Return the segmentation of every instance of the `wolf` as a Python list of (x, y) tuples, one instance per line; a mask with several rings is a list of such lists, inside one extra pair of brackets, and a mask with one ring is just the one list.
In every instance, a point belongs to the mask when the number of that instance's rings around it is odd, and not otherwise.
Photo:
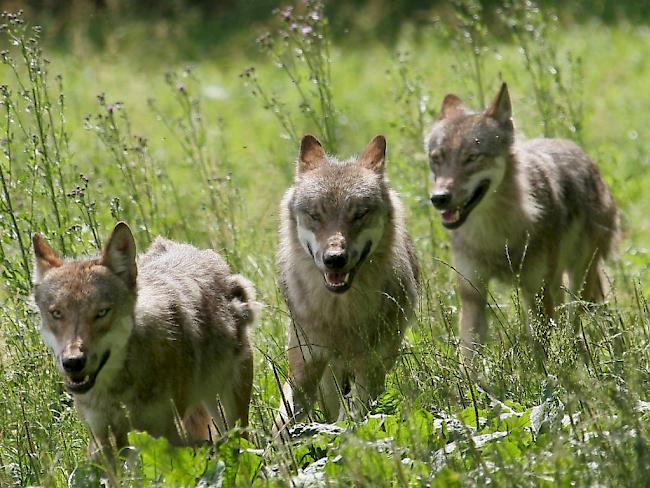
[(379, 134), (370, 142), (361, 156), (342, 161), (326, 154), (320, 142), (313, 135), (305, 135), (301, 140), (295, 181), (282, 198), (278, 259), (281, 287), (292, 317), (288, 340), (289, 378), (282, 388), (280, 411), (276, 418), (274, 432), (279, 433), (289, 422), (304, 417), (320, 394), (321, 405), (328, 420), (336, 419), (341, 411), (340, 397), (354, 384), (357, 405), (366, 406), (383, 391), (386, 374), (395, 363), (404, 334), (417, 303), (419, 270), (416, 254), (405, 224), (404, 212), (398, 196), (390, 187), (385, 172), (386, 139)]
[(619, 216), (616, 204), (596, 165), (579, 146), (568, 140), (544, 138), (523, 140), (515, 135), (508, 87), (504, 82), (495, 99), (483, 112), (474, 113), (456, 95), (448, 94), (444, 99), (439, 117), (424, 140), (434, 184), (430, 200), (439, 212), (442, 224), (450, 232), (456, 269), (459, 274), (461, 352), (465, 358), (471, 358), (476, 344), (484, 343), (487, 335), (486, 306), (487, 287), (490, 279), (519, 282), (528, 310), (540, 317), (553, 318), (556, 306), (562, 301), (562, 276), (567, 275), (570, 294), (589, 302), (603, 301), (605, 290), (601, 269), (602, 262), (610, 253), (617, 236)]
[(254, 287), (243, 276), (232, 273), (223, 259), (215, 252), (157, 237), (136, 265), (136, 249), (132, 231), (121, 221), (115, 227), (101, 255), (91, 259), (63, 260), (39, 233), (33, 236), (34, 266), (34, 300), (40, 313), (42, 336), (54, 353), (56, 364), (63, 376), (65, 388), (74, 398), (77, 409), (91, 430), (90, 456), (99, 461), (113, 462), (113, 446), (119, 449), (127, 447), (127, 432), (133, 429), (144, 430), (155, 436), (164, 436), (174, 445), (193, 444), (210, 438), (215, 425), (219, 433), (236, 424), (247, 426), (253, 374), (253, 358), (248, 330), (257, 312)]

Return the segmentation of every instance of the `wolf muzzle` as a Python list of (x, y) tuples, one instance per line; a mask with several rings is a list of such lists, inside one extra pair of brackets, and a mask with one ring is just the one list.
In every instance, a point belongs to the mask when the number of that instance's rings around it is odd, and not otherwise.
[[(367, 257), (369, 256), (372, 246), (372, 241), (368, 241), (365, 246), (358, 260), (347, 272), (343, 271), (348, 262), (348, 255), (346, 250), (338, 251), (333, 252), (334, 261), (341, 260), (342, 265), (335, 268), (329, 266), (325, 260), (325, 256), (329, 250), (324, 254), (324, 262), (328, 270), (324, 274), (325, 283), (327, 288), (331, 291), (337, 293), (342, 293), (348, 290), (352, 283), (354, 276)], [(340, 257), (341, 253), (345, 256)]]
[[(84, 373), (84, 368), (86, 361), (86, 356), (73, 358), (64, 358), (62, 364), (66, 373), (65, 378), (65, 386), (68, 392), (74, 394), (83, 394), (90, 390), (94, 385), (98, 375), (107, 362), (110, 356), (110, 350), (104, 353), (96, 370), (90, 373)], [(73, 371), (66, 368), (66, 363), (71, 363), (67, 365), (75, 371)], [(69, 362), (72, 359), (72, 363)]]

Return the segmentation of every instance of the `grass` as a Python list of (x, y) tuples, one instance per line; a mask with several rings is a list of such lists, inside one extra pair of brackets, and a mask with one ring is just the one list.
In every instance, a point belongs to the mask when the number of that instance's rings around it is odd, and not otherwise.
[[(267, 50), (250, 55), (258, 31), (235, 37), (237, 44), (193, 63), (190, 71), (171, 43), (151, 48), (165, 55), (143, 57), (141, 24), (109, 35), (103, 50), (89, 49), (81, 39), (73, 50), (58, 50), (45, 43), (44, 63), (30, 25), (22, 36), (19, 18), (3, 17), (0, 46), (10, 46), (1, 69), (0, 139), (1, 143), (0, 252), (3, 277), (0, 340), (0, 485), (94, 486), (98, 473), (86, 460), (87, 431), (79, 420), (38, 331), (38, 317), (29, 305), (30, 234), (38, 230), (67, 255), (97, 252), (117, 218), (130, 222), (142, 251), (157, 233), (221, 250), (233, 267), (253, 280), (266, 307), (254, 334), (257, 351), (252, 420), (252, 444), (233, 433), (210, 448), (171, 450), (164, 440), (133, 432), (131, 441), (141, 449), (142, 466), (124, 472), (120, 483), (144, 485), (345, 485), (641, 486), (647, 482), (650, 467), (648, 405), (650, 319), (647, 305), (650, 228), (644, 191), (649, 185), (650, 30), (643, 26), (591, 23), (564, 25), (536, 9), (506, 10), (502, 22), (510, 22), (514, 38), (495, 37), (472, 2), (458, 2), (453, 16), (423, 29), (404, 26), (394, 47), (375, 41), (362, 46), (324, 41), (331, 57), (316, 51), (332, 99), (322, 104), (303, 61), (295, 56), (297, 39), (282, 42), (282, 22), (270, 21), (275, 62)], [(626, 229), (616, 257), (607, 265), (613, 292), (607, 304), (584, 312), (582, 323), (590, 354), (586, 361), (567, 324), (535, 331), (548, 337), (545, 359), (535, 355), (520, 318), (517, 293), (505, 287), (495, 287), (489, 344), (483, 350), (478, 382), (466, 377), (459, 368), (456, 349), (458, 306), (449, 240), (428, 204), (422, 137), (446, 92), (455, 92), (477, 108), (481, 97), (492, 98), (502, 79), (509, 81), (517, 128), (527, 135), (555, 134), (579, 139), (599, 165), (622, 210)], [(388, 173), (408, 210), (409, 227), (417, 245), (423, 271), (422, 294), (416, 320), (405, 341), (403, 353), (372, 413), (361, 421), (309, 425), (289, 451), (268, 444), (269, 424), (280, 401), (273, 370), (286, 375), (285, 340), (289, 314), (278, 290), (275, 258), (278, 200), (293, 178), (298, 136), (326, 127), (330, 143), (341, 156), (359, 152), (376, 132), (386, 134), (389, 146)], [(294, 84), (277, 61), (295, 62)], [(26, 41), (24, 46), (8, 43), (10, 31)], [(283, 128), (282, 116), (295, 126), (295, 135)], [(253, 65), (255, 80), (241, 74)], [(312, 27), (327, 29), (321, 18)]]

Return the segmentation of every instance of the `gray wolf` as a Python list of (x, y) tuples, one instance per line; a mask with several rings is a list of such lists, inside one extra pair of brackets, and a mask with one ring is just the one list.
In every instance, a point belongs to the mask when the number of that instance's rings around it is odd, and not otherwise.
[(335, 419), (341, 411), (341, 394), (354, 384), (356, 405), (365, 406), (383, 391), (385, 376), (396, 360), (402, 339), (417, 302), (418, 284), (418, 264), (413, 245), (406, 229), (402, 206), (396, 193), (390, 187), (384, 173), (386, 142), (381, 134), (371, 141), (361, 156), (342, 161), (327, 154), (315, 136), (305, 135), (301, 142), (294, 185), (286, 192), (282, 201), (278, 258), (281, 287), (292, 317), (288, 343), (289, 379), (283, 386), (280, 411), (275, 421), (275, 433), (292, 421), (304, 417), (319, 395), (326, 419)]
[(518, 280), (530, 312), (548, 318), (554, 318), (555, 308), (562, 300), (563, 275), (567, 275), (569, 288), (572, 294), (590, 302), (603, 301), (605, 290), (600, 270), (602, 261), (610, 254), (618, 229), (618, 212), (614, 200), (597, 167), (581, 148), (569, 140), (543, 138), (524, 141), (515, 136), (508, 90), (505, 82), (488, 109), (477, 113), (470, 111), (457, 96), (450, 94), (445, 97), (439, 117), (425, 140), (433, 181), (432, 204), (439, 211), (443, 226), (449, 230), (459, 281), (461, 308), (460, 328), (461, 350), (466, 357), (471, 357), (476, 343), (484, 343), (487, 333), (485, 310), (488, 283), (493, 278), (504, 281)]
[(104, 456), (112, 460), (112, 445), (120, 449), (127, 446), (127, 432), (132, 429), (143, 430), (154, 436), (164, 436), (173, 444), (192, 444), (210, 437), (211, 416), (220, 431), (236, 424), (247, 426), (253, 371), (253, 358), (248, 333), (256, 308), (254, 289), (248, 280), (231, 272), (224, 260), (214, 252), (158, 237), (136, 265), (135, 241), (128, 225), (120, 222), (116, 226), (102, 254), (96, 258), (64, 261), (38, 233), (33, 238), (35, 261), (34, 298), (42, 319), (41, 331), (45, 341), (54, 353), (57, 367), (63, 375), (65, 388), (73, 396), (80, 415), (89, 426), (93, 439), (89, 448), (91, 456), (99, 460)]

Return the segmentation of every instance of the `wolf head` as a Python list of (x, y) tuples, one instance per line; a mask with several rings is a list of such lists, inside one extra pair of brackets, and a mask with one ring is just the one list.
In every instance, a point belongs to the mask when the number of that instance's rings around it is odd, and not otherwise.
[(118, 222), (100, 258), (64, 262), (40, 234), (34, 234), (33, 242), (35, 260), (34, 279), (34, 298), (42, 317), (41, 331), (45, 341), (54, 352), (57, 366), (64, 375), (66, 388), (70, 393), (81, 394), (88, 392), (94, 385), (99, 375), (111, 358), (123, 352), (133, 327), (133, 317), (136, 295), (136, 282), (135, 243), (129, 227), (124, 223)]
[(506, 84), (503, 83), (497, 96), (488, 108), (478, 114), (470, 111), (456, 95), (448, 94), (444, 99), (439, 118), (426, 138), (426, 145), (433, 182), (433, 190), (431, 194), (431, 202), (440, 212), (443, 226), (450, 229), (456, 229), (464, 223), (470, 214), (482, 201), (490, 189), (495, 190), (501, 182), (504, 176), (510, 148), (513, 142), (513, 125), (511, 115), (511, 103)]
[(361, 156), (342, 161), (327, 155), (320, 143), (314, 136), (306, 135), (301, 142), (295, 183), (290, 208), (297, 230), (297, 237), (304, 251), (309, 254), (323, 277), (325, 287), (332, 292), (342, 293), (349, 289), (356, 273), (366, 260), (377, 249), (390, 217), (389, 191), (384, 176), (386, 141), (382, 135), (376, 136), (369, 144)]

